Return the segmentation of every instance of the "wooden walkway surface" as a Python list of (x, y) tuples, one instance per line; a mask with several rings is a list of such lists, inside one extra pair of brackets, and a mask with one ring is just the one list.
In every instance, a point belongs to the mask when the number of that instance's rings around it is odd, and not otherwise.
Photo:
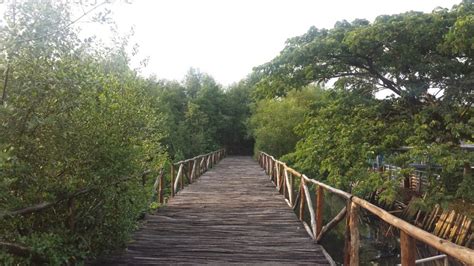
[(94, 264), (101, 265), (174, 264), (285, 264), (289, 265), (302, 264), (330, 265), (330, 260), (323, 248), (313, 242), (293, 212), (257, 163), (250, 157), (227, 157), (193, 183), (180, 192), (165, 207), (160, 209), (153, 215), (148, 216), (141, 228), (134, 235), (126, 250), (99, 260)]

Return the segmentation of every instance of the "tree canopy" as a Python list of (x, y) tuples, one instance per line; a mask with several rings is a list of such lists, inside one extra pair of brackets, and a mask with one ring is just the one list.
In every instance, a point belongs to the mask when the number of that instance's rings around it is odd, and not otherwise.
[[(309, 84), (321, 84), (326, 86), (326, 96), (314, 101), (303, 122), (294, 128), (300, 139), (295, 150), (282, 157), (295, 164), (304, 171), (344, 189), (362, 193), (384, 187), (383, 182), (367, 172), (370, 159), (383, 154), (387, 161), (409, 169), (411, 163), (422, 162), (435, 167), (441, 167), (442, 180), (431, 180), (430, 196), (452, 194), (473, 199), (472, 193), (465, 193), (464, 186), (472, 183), (472, 174), (466, 173), (462, 176), (462, 169), (468, 169), (473, 155), (460, 148), (460, 144), (474, 142), (473, 98), (472, 89), (474, 83), (473, 52), (474, 48), (472, 40), (474, 8), (472, 1), (463, 1), (451, 9), (435, 9), (432, 13), (413, 12), (379, 16), (372, 22), (360, 18), (352, 22), (340, 21), (331, 29), (318, 29), (312, 26), (306, 34), (288, 39), (285, 48), (271, 61), (254, 69), (259, 78), (253, 94), (259, 99), (287, 99), (291, 91), (303, 88)], [(395, 151), (402, 146), (412, 147), (408, 153), (400, 154)], [(390, 197), (394, 197), (393, 191), (386, 190)], [(259, 119), (258, 110), (252, 119)], [(277, 133), (279, 127), (272, 130)]]
[[(0, 264), (35, 263), (65, 264), (78, 262), (124, 244), (136, 226), (136, 221), (148, 210), (154, 179), (160, 170), (171, 162), (188, 158), (227, 146), (232, 147), (250, 139), (245, 134), (245, 117), (249, 112), (246, 105), (247, 93), (245, 89), (237, 86), (227, 92), (209, 75), (192, 68), (181, 82), (142, 77), (130, 67), (126, 50), (129, 44), (126, 37), (116, 36), (111, 47), (96, 47), (92, 38), (81, 39), (72, 19), (69, 4), (55, 1), (22, 1), (11, 6), (0, 29), (0, 78), (1, 82), (0, 129)], [(27, 254), (17, 252), (17, 246), (28, 248)], [(235, 133), (224, 136), (223, 131)]]

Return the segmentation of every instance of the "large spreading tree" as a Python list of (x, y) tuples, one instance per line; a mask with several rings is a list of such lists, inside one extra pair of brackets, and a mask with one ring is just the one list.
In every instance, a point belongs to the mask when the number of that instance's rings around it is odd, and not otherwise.
[(327, 101), (313, 104), (313, 111), (297, 129), (303, 139), (298, 143), (295, 153), (287, 158), (294, 161), (304, 170), (321, 174), (321, 178), (327, 178), (334, 184), (346, 189), (365, 183), (370, 185), (360, 188), (365, 191), (379, 187), (366, 172), (368, 159), (378, 154), (388, 154), (398, 147), (407, 145), (413, 148), (410, 152), (393, 160), (403, 166), (409, 166), (409, 162), (425, 162), (442, 167), (442, 180), (430, 180), (437, 193), (458, 189), (458, 195), (470, 195), (461, 189), (473, 183), (471, 173), (460, 177), (459, 170), (468, 167), (473, 155), (459, 148), (461, 143), (473, 141), (474, 121), (472, 114), (474, 75), (473, 61), (474, 41), (474, 6), (472, 0), (466, 0), (450, 9), (435, 9), (432, 13), (413, 12), (379, 16), (372, 22), (360, 19), (351, 22), (339, 21), (332, 29), (318, 29), (312, 26), (306, 34), (289, 39), (280, 54), (271, 61), (255, 69), (260, 79), (256, 86), (256, 95), (261, 98), (283, 98), (290, 90), (302, 88), (307, 84), (322, 83), (335, 92)]

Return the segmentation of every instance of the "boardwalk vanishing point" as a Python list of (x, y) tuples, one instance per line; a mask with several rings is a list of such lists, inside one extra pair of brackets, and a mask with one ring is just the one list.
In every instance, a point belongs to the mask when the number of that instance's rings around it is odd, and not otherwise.
[(293, 211), (285, 202), (283, 196), (277, 192), (269, 178), (255, 160), (250, 157), (233, 156), (225, 158), (196, 181), (182, 190), (163, 207), (154, 214), (148, 216), (139, 230), (135, 234), (125, 250), (100, 259), (94, 263), (98, 265), (183, 264), (279, 264), (294, 265), (298, 264), (333, 265), (333, 261), (323, 248), (311, 239)]

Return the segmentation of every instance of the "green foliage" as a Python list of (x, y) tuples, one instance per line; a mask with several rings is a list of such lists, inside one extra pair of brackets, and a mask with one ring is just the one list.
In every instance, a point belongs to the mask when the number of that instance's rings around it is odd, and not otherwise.
[(391, 148), (399, 146), (402, 140), (399, 138), (403, 135), (400, 128), (396, 129), (398, 134), (394, 134), (395, 129), (391, 127), (392, 118), (382, 119), (388, 110), (386, 104), (378, 101), (369, 95), (360, 95), (340, 90), (329, 90), (312, 105), (311, 111), (303, 123), (297, 127), (297, 131), (301, 138), (296, 147), (295, 151), (283, 157), (288, 161), (294, 162), (295, 166), (303, 172), (337, 187), (361, 195), (366, 195), (376, 189), (382, 189), (393, 197), (392, 181), (383, 180), (378, 174), (371, 174), (366, 170), (370, 167), (369, 160), (378, 154), (382, 154)]
[[(334, 86), (313, 103), (311, 112), (296, 128), (300, 139), (294, 151), (289, 146), (284, 150), (290, 153), (283, 158), (304, 172), (344, 189), (362, 195), (375, 190), (382, 191), (389, 200), (395, 198), (397, 182), (368, 172), (368, 160), (383, 154), (387, 161), (398, 165), (408, 170), (411, 162), (426, 163), (430, 178), (427, 201), (433, 202), (451, 198), (455, 195), (468, 199), (474, 199), (465, 186), (472, 183), (472, 173), (463, 170), (472, 165), (473, 155), (459, 148), (461, 143), (473, 141), (473, 95), (472, 38), (474, 7), (472, 1), (466, 0), (450, 9), (437, 9), (430, 13), (410, 12), (399, 14), (378, 16), (373, 23), (366, 20), (340, 21), (331, 29), (310, 28), (306, 34), (289, 39), (280, 55), (256, 69), (257, 83), (254, 90), (257, 98), (265, 98), (283, 102), (289, 93), (308, 84), (329, 82)], [(380, 91), (390, 92), (392, 96), (382, 100), (373, 97)], [(277, 139), (266, 138), (270, 143), (265, 145), (276, 147), (282, 143)], [(411, 146), (410, 150), (404, 154), (395, 151), (402, 146)], [(277, 132), (281, 128), (274, 125), (271, 132)], [(441, 179), (435, 178), (435, 173), (441, 174)]]
[[(153, 78), (145, 79), (130, 69), (126, 50), (129, 40), (125, 37), (115, 37), (113, 47), (96, 48), (90, 39), (80, 40), (71, 20), (68, 4), (51, 1), (22, 1), (7, 12), (6, 23), (0, 27), (0, 48), (4, 52), (0, 59), (1, 72), (0, 139), (0, 215), (40, 204), (55, 203), (48, 208), (28, 214), (0, 217), (0, 241), (24, 246), (53, 265), (79, 263), (86, 257), (93, 257), (124, 244), (136, 226), (136, 221), (148, 210), (160, 207), (157, 203), (151, 202), (153, 179), (141, 176), (145, 170), (151, 170), (149, 176), (156, 177), (161, 166), (169, 173), (167, 161), (188, 158), (228, 145), (233, 145), (246, 138), (242, 132), (245, 120), (249, 117), (247, 102), (250, 92), (238, 86), (226, 92), (208, 75), (191, 68), (183, 82), (160, 81)], [(0, 264), (19, 264), (38, 263), (35, 257), (23, 257), (0, 250)]]
[(251, 115), (250, 105), (253, 103), (251, 96), (253, 83), (248, 78), (238, 83), (231, 86), (225, 92), (223, 120), (224, 118), (225, 124), (219, 130), (220, 134), (219, 135), (221, 142), (225, 144), (228, 153), (232, 154), (249, 155), (253, 153), (252, 149), (254, 144), (253, 137), (248, 133), (247, 122)]
[(287, 97), (272, 99), (264, 99), (257, 102), (254, 108), (253, 114), (249, 121), (249, 127), (255, 138), (255, 150), (269, 153), (277, 157), (284, 155), (294, 150), (296, 143), (300, 138), (293, 129), (302, 122), (306, 113), (308, 113), (310, 104), (317, 99), (318, 94), (322, 93), (321, 89), (309, 87), (301, 91), (293, 91), (289, 93)]
[[(78, 39), (73, 28), (67, 27), (70, 22), (68, 8), (60, 3), (44, 1), (27, 1), (13, 7), (9, 12), (6, 25), (1, 30), (2, 45), (8, 56), (0, 59), (2, 65), (11, 68), (2, 74), (4, 96), (0, 111), (0, 213), (24, 208), (45, 202), (59, 202), (51, 207), (35, 213), (22, 216), (5, 217), (0, 220), (0, 240), (28, 247), (45, 258), (52, 264), (66, 264), (123, 244), (135, 227), (136, 220), (146, 207), (150, 190), (140, 184), (137, 179), (146, 168), (156, 171), (166, 158), (166, 152), (160, 143), (166, 133), (164, 115), (155, 106), (156, 96), (147, 89), (146, 82), (129, 69), (122, 41), (107, 50), (93, 50), (88, 43)], [(1, 257), (4, 262), (25, 263), (29, 261), (2, 253)], [(89, 191), (72, 198), (79, 191)], [(131, 177), (126, 181), (121, 181), (126, 177)]]
[[(460, 105), (469, 106), (472, 101), (472, 94), (468, 93), (472, 85), (472, 38), (469, 34), (472, 29), (472, 17), (474, 13), (472, 1), (465, 1), (449, 11), (445, 9), (436, 10), (431, 13), (410, 12), (396, 15), (385, 15), (377, 17), (373, 23), (365, 20), (356, 20), (351, 23), (344, 21), (339, 22), (331, 29), (319, 29), (312, 27), (306, 34), (290, 39), (281, 54), (271, 61), (257, 69), (263, 76), (257, 87), (257, 91), (263, 96), (281, 96), (293, 88), (314, 82), (323, 82), (338, 77), (336, 85), (353, 90), (374, 92), (385, 89), (400, 97), (405, 98), (410, 104), (406, 107), (416, 111), (423, 102), (452, 101)], [(443, 90), (445, 95), (442, 99), (435, 99), (428, 89), (434, 88)]]
[(228, 153), (239, 153), (243, 150), (249, 150), (248, 146), (252, 145), (251, 138), (246, 136), (245, 120), (250, 116), (249, 106), (250, 100), (250, 87), (243, 83), (236, 85), (225, 91), (212, 77), (191, 68), (182, 83), (163, 81), (150, 81), (150, 88), (157, 93), (157, 107), (164, 114), (166, 127), (170, 133), (163, 140), (169, 150), (170, 156), (176, 160), (188, 158), (223, 147), (229, 148)]

